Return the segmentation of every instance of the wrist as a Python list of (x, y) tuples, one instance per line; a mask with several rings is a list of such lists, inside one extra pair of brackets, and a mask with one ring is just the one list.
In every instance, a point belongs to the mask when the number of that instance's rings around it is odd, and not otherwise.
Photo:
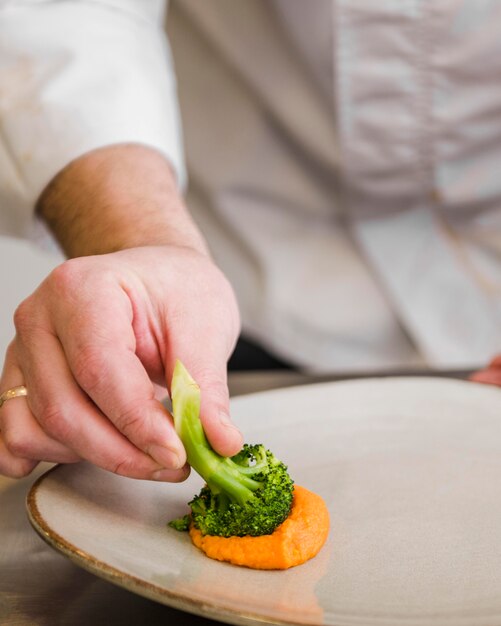
[(46, 222), (69, 257), (73, 257), (107, 253), (130, 248), (151, 245), (173, 245), (191, 248), (207, 255), (207, 248), (203, 238), (188, 212), (177, 186), (173, 172), (164, 157), (152, 149), (136, 145), (120, 145), (103, 148), (87, 154), (72, 162), (56, 176), (43, 192), (37, 205), (37, 211)]

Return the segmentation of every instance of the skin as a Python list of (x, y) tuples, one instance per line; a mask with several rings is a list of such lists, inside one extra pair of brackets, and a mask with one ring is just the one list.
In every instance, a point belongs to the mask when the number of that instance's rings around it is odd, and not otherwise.
[(479, 371), (472, 375), (470, 378), (472, 381), (486, 384), (490, 384), (494, 385), (501, 386), (501, 356), (498, 356), (492, 360), (486, 368)]
[(0, 410), (0, 473), (14, 477), (27, 476), (41, 460), (66, 463), (85, 459), (100, 467), (125, 476), (174, 482), (185, 479), (189, 473), (185, 451), (174, 429), (172, 419), (159, 401), (166, 393), (176, 358), (182, 359), (202, 389), (201, 419), (211, 444), (221, 455), (234, 455), (242, 446), (242, 436), (230, 420), (226, 365), (241, 328), (237, 304), (230, 285), (210, 257), (205, 242), (187, 212), (166, 159), (154, 151), (139, 145), (108, 147), (83, 156), (63, 170), (43, 193), (37, 207), (70, 259), (55, 269), (15, 312), (16, 335), (8, 349), (0, 384), (0, 390), (26, 384), (28, 397), (9, 400)]
[[(185, 451), (174, 430), (172, 420), (157, 399), (164, 395), (176, 358), (181, 359), (202, 389), (201, 421), (213, 448), (222, 455), (234, 455), (242, 445), (242, 436), (229, 419), (226, 365), (240, 331), (239, 313), (231, 287), (211, 259), (204, 240), (191, 219), (179, 193), (170, 166), (158, 152), (134, 144), (103, 148), (83, 156), (61, 171), (42, 194), (37, 209), (71, 259), (54, 270), (32, 295), (22, 302), (15, 314), (16, 335), (8, 349), (0, 382), (0, 391), (24, 384), (29, 390), (28, 397), (9, 400), (0, 410), (0, 474), (19, 478), (30, 473), (40, 461), (69, 463), (85, 459), (105, 469), (130, 477), (170, 481), (181, 481), (189, 474)], [(475, 381), (501, 385), (501, 358), (474, 377)]]

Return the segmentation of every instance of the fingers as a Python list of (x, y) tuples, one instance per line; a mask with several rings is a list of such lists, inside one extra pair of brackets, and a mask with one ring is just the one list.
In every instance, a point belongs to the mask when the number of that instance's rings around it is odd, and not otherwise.
[(76, 453), (64, 445), (48, 436), (42, 429), (34, 417), (26, 401), (14, 403), (10, 401), (9, 406), (3, 407), (2, 430), (2, 438), (8, 450), (17, 457), (39, 461), (43, 460), (55, 463), (72, 463), (82, 460)]
[(17, 474), (28, 471), (39, 459), (63, 462), (85, 459), (105, 469), (131, 477), (173, 481), (183, 480), (188, 474), (185, 451), (174, 429), (172, 418), (160, 403), (158, 390), (152, 382), (170, 381), (175, 360), (180, 357), (200, 385), (202, 393), (201, 419), (210, 442), (217, 452), (227, 456), (239, 452), (243, 437), (231, 423), (225, 365), (238, 333), (238, 312), (231, 289), (206, 258), (187, 250), (158, 248), (153, 250), (140, 249), (98, 257), (70, 261), (60, 266), (18, 310), (16, 317), (16, 361), (9, 361), (10, 385), (25, 384), (30, 392), (21, 405), (11, 402), (0, 418), (3, 431), (0, 444), (0, 470)]
[(476, 372), (469, 377), (471, 381), (480, 383), (496, 385), (497, 386), (501, 386), (501, 354), (493, 359), (485, 369)]
[(181, 360), (201, 389), (201, 406), (200, 415), (204, 430), (211, 445), (215, 451), (224, 456), (232, 456), (241, 450), (243, 443), (243, 438), (241, 433), (231, 420), (229, 412), (229, 399), (225, 366), (218, 369), (211, 362), (211, 370), (207, 369), (205, 364), (198, 359), (191, 360), (180, 356)]
[(241, 450), (243, 443), (243, 438), (241, 433), (231, 421), (229, 407), (229, 395), (227, 383), (226, 362), (217, 364), (217, 362), (206, 363), (205, 354), (203, 358), (199, 358), (190, 365), (189, 358), (186, 367), (190, 373), (200, 386), (201, 392), (201, 418), (206, 435), (215, 451), (224, 456), (232, 456)]
[[(63, 445), (47, 436), (36, 421), (28, 405), (26, 397), (18, 397), (5, 402), (0, 411), (0, 473), (14, 477), (19, 477), (29, 474), (36, 466), (40, 460), (61, 463), (70, 463), (80, 460), (78, 456)], [(2, 377), (0, 381), (0, 389), (5, 390), (24, 384), (25, 380), (23, 375), (16, 362), (14, 347), (12, 344), (8, 349)]]
[(61, 442), (81, 458), (109, 471), (135, 478), (175, 481), (185, 480), (189, 471), (187, 467), (177, 469), (167, 468), (136, 447), (122, 434), (116, 428), (84, 393), (76, 382), (68, 366), (65, 355), (57, 338), (46, 330), (39, 329), (30, 336), (29, 349), (24, 344), (20, 349), (23, 353), (23, 362), (27, 363), (24, 373), (29, 394), (27, 399), (33, 414), (43, 430), (51, 439)]
[[(180, 359), (200, 387), (201, 395), (200, 415), (206, 435), (215, 451), (224, 456), (232, 456), (241, 450), (243, 443), (242, 435), (236, 426), (231, 422), (227, 374), (227, 360), (233, 349), (239, 326), (238, 314), (235, 307), (234, 319), (229, 319), (225, 325), (221, 324), (231, 307), (232, 302), (230, 298), (229, 306), (222, 310), (214, 309), (210, 316), (207, 312), (204, 316), (194, 315), (193, 310), (189, 308), (171, 317), (173, 321), (169, 334), (170, 357), (167, 363), (166, 379), (170, 382), (176, 359)], [(221, 302), (227, 303), (229, 299), (221, 298)]]
[(2, 434), (0, 432), (0, 474), (6, 476), (13, 478), (21, 478), (31, 473), (38, 464), (38, 461), (34, 461), (29, 459), (25, 459), (16, 456), (10, 452), (2, 438)]
[[(144, 453), (153, 459), (159, 467), (171, 470), (181, 470), (181, 476), (185, 476), (186, 453), (175, 431), (171, 417), (155, 396), (155, 388), (135, 352), (136, 341), (131, 324), (131, 302), (118, 287), (106, 295), (106, 299), (101, 298), (97, 307), (93, 299), (85, 304), (85, 315), (55, 316), (55, 329), (61, 341), (71, 374), (80, 387), (112, 424), (122, 435), (121, 441), (127, 440)], [(42, 369), (42, 363), (39, 363), (38, 372)]]

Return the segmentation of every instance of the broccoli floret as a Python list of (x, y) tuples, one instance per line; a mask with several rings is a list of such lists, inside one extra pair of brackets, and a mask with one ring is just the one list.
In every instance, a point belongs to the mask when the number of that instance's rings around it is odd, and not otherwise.
[(172, 395), (174, 422), (178, 434), (186, 449), (188, 462), (207, 483), (190, 503), (191, 516), (196, 527), (204, 534), (223, 536), (258, 536), (272, 533), (289, 515), (293, 494), (293, 482), (287, 471), (287, 467), (261, 444), (253, 445), (246, 444), (238, 454), (232, 457), (223, 457), (214, 451), (207, 440), (199, 417), (200, 405), (200, 389), (181, 363), (177, 360), (172, 381)]
[(187, 514), (180, 518), (169, 521), (168, 525), (176, 530), (181, 531), (188, 531), (191, 523), (191, 514)]

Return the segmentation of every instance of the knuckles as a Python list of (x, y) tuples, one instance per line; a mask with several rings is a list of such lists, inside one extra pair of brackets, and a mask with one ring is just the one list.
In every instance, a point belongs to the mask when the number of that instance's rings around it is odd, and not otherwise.
[(29, 459), (34, 457), (33, 443), (19, 433), (14, 433), (8, 429), (6, 432), (2, 433), (2, 438), (7, 449), (13, 456), (22, 458), (23, 459)]
[(47, 285), (59, 296), (64, 296), (77, 291), (83, 280), (84, 276), (84, 268), (85, 260), (78, 258), (68, 260), (56, 267), (49, 275), (47, 279)]
[[(138, 471), (136, 466), (137, 464), (135, 461), (129, 458), (125, 458), (119, 461), (116, 461), (114, 465), (109, 470), (118, 475), (130, 477), (136, 475)], [(143, 478), (143, 476), (141, 475), (138, 477)]]
[(131, 441), (137, 441), (142, 439), (147, 427), (145, 413), (145, 406), (148, 401), (143, 401), (140, 403), (132, 403), (128, 406), (121, 409), (114, 421), (118, 429)]
[(14, 313), (13, 319), (16, 332), (19, 336), (23, 337), (30, 334), (35, 324), (35, 309), (33, 300), (34, 300), (33, 296), (30, 296), (18, 305)]
[(71, 364), (71, 368), (78, 383), (87, 393), (91, 395), (96, 392), (105, 384), (107, 379), (106, 370), (106, 359), (104, 358), (102, 346), (84, 345), (79, 348)]
[(201, 368), (194, 368), (194, 372), (192, 375), (203, 390), (205, 394), (211, 398), (213, 403), (215, 402), (221, 404), (221, 408), (227, 409), (229, 394), (226, 381), (220, 377), (211, 369), (203, 367)]
[(71, 430), (67, 420), (67, 418), (63, 409), (60, 404), (48, 404), (44, 406), (41, 406), (37, 412), (37, 420), (40, 424), (45, 432), (52, 438), (63, 443), (67, 440)]
[(48, 301), (53, 302), (59, 307), (63, 302), (76, 311), (79, 307), (98, 298), (105, 298), (108, 292), (110, 284), (117, 281), (115, 272), (108, 261), (93, 257), (80, 257), (67, 260), (55, 268), (41, 285), (40, 292)]
[[(39, 327), (44, 328), (51, 325), (48, 321), (54, 308), (68, 305), (74, 309), (77, 309), (78, 304), (83, 285), (87, 283), (86, 277), (90, 272), (92, 263), (85, 259), (78, 258), (68, 260), (56, 267), (35, 291), (18, 306), (14, 313), (13, 319), (17, 334), (23, 337), (29, 336)], [(94, 283), (98, 282), (103, 272), (94, 272)]]
[(39, 462), (31, 457), (31, 444), (24, 439), (2, 431), (0, 442), (0, 474), (13, 478), (22, 478), (30, 474)]

